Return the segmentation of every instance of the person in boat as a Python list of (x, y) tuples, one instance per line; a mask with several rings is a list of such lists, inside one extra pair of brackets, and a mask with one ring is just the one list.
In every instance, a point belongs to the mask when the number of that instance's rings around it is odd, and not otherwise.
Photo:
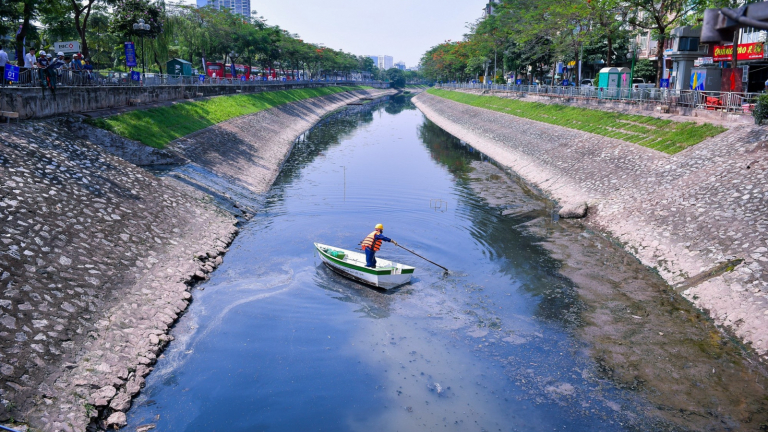
[(368, 235), (362, 242), (362, 249), (364, 250), (366, 257), (366, 267), (375, 268), (376, 266), (376, 261), (375, 254), (380, 248), (383, 241), (390, 242), (397, 245), (397, 242), (383, 235), (383, 230), (384, 228), (382, 224), (377, 224), (375, 227), (375, 231)]

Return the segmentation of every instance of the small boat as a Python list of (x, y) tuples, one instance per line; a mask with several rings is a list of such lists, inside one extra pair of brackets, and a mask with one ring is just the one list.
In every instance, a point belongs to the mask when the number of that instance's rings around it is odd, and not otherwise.
[(366, 267), (366, 258), (364, 253), (356, 252), (317, 243), (314, 244), (323, 263), (336, 273), (361, 283), (386, 290), (395, 288), (409, 282), (415, 269), (413, 267), (377, 258), (377, 268)]

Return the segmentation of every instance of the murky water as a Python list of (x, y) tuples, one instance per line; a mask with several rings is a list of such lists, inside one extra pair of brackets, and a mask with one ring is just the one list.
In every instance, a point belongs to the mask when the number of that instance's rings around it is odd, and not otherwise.
[[(129, 415), (129, 428), (152, 422), (161, 431), (551, 431), (683, 430), (687, 426), (649, 413), (655, 405), (641, 392), (605, 373), (605, 363), (595, 359), (591, 343), (581, 336), (595, 310), (580, 297), (578, 287), (561, 273), (562, 264), (542, 242), (551, 226), (552, 205), (520, 190), (504, 200), (487, 184), (502, 177), (478, 154), (432, 124), (406, 100), (396, 100), (334, 116), (301, 138), (272, 190), (264, 197), (248, 197), (249, 202), (262, 206), (235, 241), (222, 266), (194, 294), (194, 302), (173, 331), (174, 340), (155, 367)], [(418, 267), (411, 284), (385, 293), (344, 279), (325, 268), (313, 253), (313, 241), (354, 249), (377, 222), (386, 225), (385, 234), (452, 270), (449, 274), (387, 243), (378, 256)], [(179, 175), (194, 179), (205, 174), (187, 167)], [(631, 275), (659, 283), (653, 274)], [(540, 229), (530, 229), (531, 221), (538, 221)]]

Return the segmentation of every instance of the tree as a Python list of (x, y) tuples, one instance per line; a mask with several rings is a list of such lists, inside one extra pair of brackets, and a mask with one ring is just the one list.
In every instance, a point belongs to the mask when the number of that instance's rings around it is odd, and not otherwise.
[(650, 82), (654, 80), (657, 76), (656, 72), (656, 68), (652, 61), (645, 59), (641, 59), (637, 61), (634, 71), (634, 76), (639, 78), (643, 78), (646, 82)]
[(396, 68), (392, 68), (386, 71), (387, 77), (391, 83), (393, 88), (404, 88), (406, 84), (405, 76), (402, 70)]
[(589, 42), (591, 46), (605, 44), (605, 57), (606, 66), (612, 67), (615, 53), (615, 42), (629, 38), (629, 31), (626, 26), (626, 22), (628, 10), (621, 0), (592, 0), (587, 4), (591, 11), (591, 16), (594, 25), (591, 37)]
[(638, 28), (652, 31), (652, 34), (657, 41), (657, 61), (656, 86), (660, 86), (662, 76), (663, 64), (663, 57), (665, 41), (670, 37), (669, 31), (685, 16), (700, 8), (700, 4), (695, 0), (628, 0), (626, 5), (633, 9), (634, 13), (629, 18), (629, 23)]
[(7, 7), (2, 9), (11, 13), (14, 24), (11, 28), (15, 27), (16, 20), (22, 20), (16, 32), (15, 49), (19, 65), (23, 65), (23, 57), (24, 45), (26, 38), (34, 32), (35, 28), (31, 23), (38, 13), (39, 8), (43, 2), (42, 0), (12, 0), (6, 4)]
[(75, 28), (81, 40), (81, 52), (85, 57), (89, 57), (89, 53), (87, 39), (87, 34), (88, 22), (94, 5), (97, 0), (70, 0), (72, 9), (74, 14), (74, 20)]

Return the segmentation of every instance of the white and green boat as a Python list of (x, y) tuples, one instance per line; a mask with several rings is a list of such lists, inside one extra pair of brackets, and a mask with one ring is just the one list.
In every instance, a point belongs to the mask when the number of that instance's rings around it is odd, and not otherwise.
[(366, 258), (364, 253), (356, 252), (321, 244), (314, 243), (323, 263), (336, 273), (361, 283), (388, 290), (410, 282), (415, 268), (413, 267), (377, 258), (377, 268), (366, 267)]

